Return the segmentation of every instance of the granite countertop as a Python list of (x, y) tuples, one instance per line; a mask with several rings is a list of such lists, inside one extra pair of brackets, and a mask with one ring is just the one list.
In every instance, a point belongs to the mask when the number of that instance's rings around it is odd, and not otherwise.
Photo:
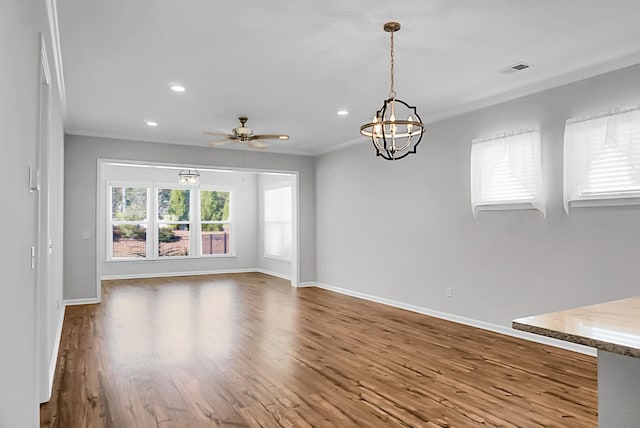
[(640, 297), (633, 297), (615, 301), (550, 313), (519, 318), (512, 321), (512, 327), (515, 329), (596, 348), (600, 350), (640, 358)]

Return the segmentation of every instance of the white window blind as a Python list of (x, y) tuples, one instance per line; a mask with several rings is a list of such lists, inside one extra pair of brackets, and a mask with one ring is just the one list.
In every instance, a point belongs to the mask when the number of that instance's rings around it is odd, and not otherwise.
[(471, 152), (471, 201), (473, 213), (475, 217), (479, 210), (490, 209), (536, 208), (545, 214), (542, 180), (541, 145), (539, 130), (524, 130), (511, 133), (503, 134), (490, 138), (473, 140)]
[(292, 237), (292, 187), (289, 186), (267, 189), (264, 192), (264, 249), (265, 256), (269, 256), (287, 259), (291, 259)]
[(635, 203), (640, 205), (640, 106), (614, 111), (587, 118), (567, 120), (565, 128), (564, 145), (564, 205), (567, 212), (573, 203), (587, 201), (604, 202), (608, 205)]

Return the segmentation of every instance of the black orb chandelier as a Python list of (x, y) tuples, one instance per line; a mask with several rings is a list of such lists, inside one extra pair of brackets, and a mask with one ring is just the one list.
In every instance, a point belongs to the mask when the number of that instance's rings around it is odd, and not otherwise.
[(179, 183), (184, 186), (197, 186), (199, 183), (200, 175), (198, 171), (194, 169), (182, 169), (178, 175), (179, 179)]
[[(394, 74), (394, 33), (400, 30), (401, 26), (399, 22), (389, 22), (383, 25), (383, 30), (390, 33), (390, 88), (389, 97), (384, 102), (381, 109), (377, 111), (371, 122), (361, 126), (360, 131), (362, 135), (370, 138), (376, 150), (376, 155), (388, 160), (399, 160), (415, 152), (422, 138), (425, 128), (417, 112), (416, 107), (396, 98)], [(407, 119), (398, 119), (405, 116)]]

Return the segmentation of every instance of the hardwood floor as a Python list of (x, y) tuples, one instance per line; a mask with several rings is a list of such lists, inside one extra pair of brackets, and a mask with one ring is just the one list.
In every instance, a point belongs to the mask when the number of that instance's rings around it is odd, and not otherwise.
[(42, 427), (348, 427), (473, 427), (477, 426), (534, 427), (597, 427), (596, 358), (581, 355), (313, 288), (291, 289), (288, 282), (259, 273), (103, 282), (103, 304), (67, 307), (52, 400), (40, 408)]

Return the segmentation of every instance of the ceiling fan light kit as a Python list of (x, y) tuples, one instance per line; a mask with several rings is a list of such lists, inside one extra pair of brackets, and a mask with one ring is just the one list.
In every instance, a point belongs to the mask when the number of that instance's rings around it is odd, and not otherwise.
[(202, 134), (209, 135), (226, 137), (222, 139), (210, 142), (209, 146), (216, 146), (223, 145), (229, 142), (240, 142), (245, 143), (249, 146), (256, 149), (264, 149), (270, 146), (261, 140), (275, 139), (282, 140), (288, 140), (290, 136), (283, 134), (255, 134), (251, 128), (245, 126), (248, 120), (247, 116), (242, 116), (237, 119), (240, 121), (240, 126), (233, 129), (230, 134), (221, 133), (205, 132)]
[[(376, 150), (376, 155), (388, 160), (399, 160), (415, 152), (426, 128), (418, 115), (416, 107), (396, 98), (394, 74), (394, 33), (400, 30), (401, 26), (399, 22), (387, 22), (383, 27), (384, 31), (390, 33), (390, 89), (389, 96), (383, 103), (381, 109), (376, 112), (371, 122), (361, 126), (360, 131), (362, 135), (370, 138)], [(397, 119), (397, 117), (406, 117), (406, 119)]]

